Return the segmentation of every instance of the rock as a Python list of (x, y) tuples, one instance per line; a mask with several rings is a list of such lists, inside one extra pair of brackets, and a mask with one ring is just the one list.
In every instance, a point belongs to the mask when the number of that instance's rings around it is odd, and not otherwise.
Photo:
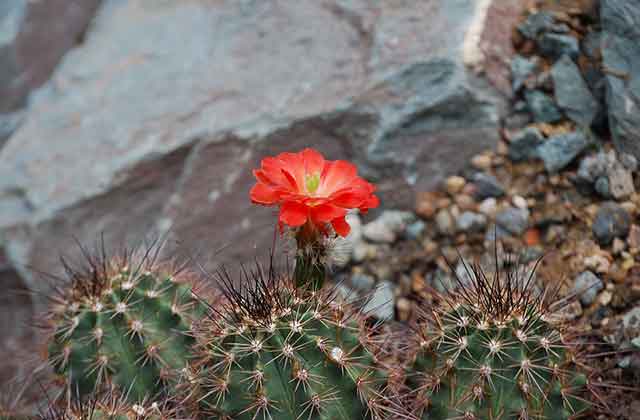
[(568, 55), (571, 59), (577, 59), (579, 55), (580, 51), (578, 40), (574, 37), (570, 35), (557, 34), (553, 33), (545, 33), (538, 39), (538, 46), (545, 57), (553, 59), (557, 59), (564, 55)]
[(79, 42), (102, 0), (50, 0), (38, 2), (25, 0), (4, 1), (0, 11), (0, 114), (14, 112), (25, 106), (28, 95), (31, 91), (46, 82), (63, 55)]
[(606, 170), (607, 175), (610, 188), (610, 194), (617, 200), (621, 200), (635, 193), (635, 187), (634, 187), (632, 171), (626, 168), (621, 162), (617, 160), (613, 152), (609, 152), (609, 157), (610, 156)]
[[(514, 112), (514, 113), (506, 117), (504, 121), (504, 127), (509, 130), (518, 130), (523, 128), (532, 121), (531, 114), (528, 112)], [(526, 108), (526, 103), (522, 102), (524, 103), (524, 108)]]
[(594, 301), (599, 291), (601, 291), (604, 287), (602, 280), (600, 278), (590, 271), (584, 271), (577, 276), (574, 282), (574, 286), (573, 291), (580, 299), (583, 305), (588, 306)]
[(20, 125), (24, 117), (24, 111), (14, 111), (16, 112), (2, 114), (0, 112), (0, 150), (6, 141)]
[(586, 156), (581, 159), (577, 175), (578, 178), (583, 181), (590, 184), (594, 184), (599, 177), (606, 174), (606, 170), (608, 163), (608, 155), (602, 151), (595, 154)]
[(502, 238), (510, 236), (510, 232), (505, 229), (497, 224), (493, 224), (487, 228), (484, 239), (486, 247), (489, 247), (491, 243), (502, 240)]
[(393, 284), (387, 281), (381, 281), (375, 288), (370, 298), (367, 302), (363, 309), (365, 312), (373, 315), (380, 319), (391, 319), (394, 314), (394, 288)]
[(473, 157), (472, 157), (471, 161), (471, 165), (475, 168), (481, 170), (485, 170), (490, 169), (492, 165), (491, 158), (485, 154), (480, 154)]
[(346, 238), (339, 238), (337, 241), (336, 248), (340, 251), (335, 253), (334, 264), (339, 267), (343, 267), (347, 265), (353, 257), (354, 252), (356, 248), (363, 241), (362, 223), (359, 215), (355, 213), (351, 213), (346, 216), (346, 222), (350, 225), (351, 229)]
[(640, 70), (640, 42), (640, 2), (636, 0), (601, 0), (602, 45), (603, 67), (607, 69), (606, 76), (606, 96), (609, 124), (615, 147), (619, 153), (629, 153), (640, 161)]
[(550, 31), (554, 28), (555, 22), (553, 15), (551, 13), (544, 11), (534, 13), (528, 16), (526, 20), (517, 26), (518, 31), (526, 38), (532, 40), (536, 40), (538, 36), (545, 32)]
[(422, 221), (421, 220), (417, 220), (407, 226), (406, 231), (407, 236), (412, 239), (419, 239), (422, 235), (426, 227), (426, 224)]
[(555, 92), (556, 102), (568, 118), (580, 125), (587, 127), (591, 125), (599, 111), (599, 105), (582, 77), (580, 70), (571, 58), (567, 55), (563, 55), (553, 66), (551, 70)]
[(537, 148), (544, 142), (544, 136), (537, 127), (528, 127), (513, 136), (509, 145), (508, 157), (515, 162), (537, 158)]
[(445, 235), (451, 235), (455, 233), (454, 220), (450, 213), (446, 209), (442, 209), (437, 212), (435, 219), (437, 228), (440, 234)]
[(552, 98), (538, 90), (529, 90), (525, 92), (525, 98), (529, 110), (533, 116), (535, 122), (539, 122), (550, 123), (558, 121), (562, 118), (562, 115), (556, 106)]
[(453, 196), (460, 192), (465, 185), (466, 181), (463, 177), (459, 176), (452, 176), (447, 178), (446, 183), (446, 189), (449, 194)]
[(479, 212), (487, 216), (492, 217), (494, 216), (497, 210), (497, 200), (494, 198), (487, 198), (481, 202), (478, 208)]
[(604, 198), (610, 198), (611, 196), (611, 192), (609, 183), (609, 179), (607, 177), (601, 176), (602, 177), (598, 177), (594, 185), (595, 190), (598, 194)]
[(588, 57), (594, 60), (599, 60), (602, 55), (601, 49), (602, 41), (602, 31), (590, 31), (583, 39), (581, 45), (582, 52)]
[(512, 197), (512, 202), (515, 207), (519, 209), (526, 210), (528, 209), (528, 205), (527, 201), (524, 197), (517, 195), (516, 195)]
[(529, 223), (529, 214), (528, 210), (519, 209), (517, 208), (510, 207), (501, 211), (496, 214), (496, 224), (511, 234), (519, 236), (525, 233)]
[(483, 172), (478, 172), (473, 175), (472, 180), (476, 188), (474, 192), (474, 198), (479, 201), (485, 200), (487, 198), (495, 198), (503, 196), (505, 192), (503, 187), (496, 178), (492, 175), (487, 174)]
[(363, 237), (373, 242), (391, 243), (404, 233), (408, 225), (415, 220), (415, 214), (409, 212), (394, 210), (385, 210), (378, 218), (371, 222), (363, 226)]
[(539, 62), (536, 56), (530, 59), (517, 55), (511, 60), (512, 88), (514, 92), (518, 92), (528, 78), (536, 73), (539, 68)]
[(636, 330), (640, 331), (640, 306), (637, 306), (625, 313), (622, 318), (623, 326), (624, 330)]
[(357, 290), (365, 291), (369, 291), (373, 288), (375, 284), (375, 279), (371, 276), (366, 274), (358, 273), (352, 275), (350, 281), (353, 288)]
[(614, 202), (604, 202), (598, 211), (592, 226), (592, 231), (596, 239), (600, 245), (609, 245), (615, 237), (625, 238), (630, 230), (631, 218), (626, 210)]
[(585, 134), (579, 131), (556, 135), (551, 137), (544, 143), (538, 147), (537, 151), (540, 158), (544, 161), (545, 169), (550, 173), (557, 172), (568, 165), (581, 153), (588, 147), (591, 143)]
[(636, 224), (632, 224), (630, 227), (629, 233), (627, 238), (627, 242), (630, 248), (633, 248), (640, 249), (640, 226)]
[[(223, 250), (202, 260), (208, 270), (224, 263), (233, 265), (270, 252), (275, 226), (274, 210), (252, 205), (246, 195), (255, 181), (251, 173), (265, 156), (314, 146), (329, 159), (347, 159), (358, 163), (360, 173), (378, 185), (378, 193), (387, 208), (410, 208), (416, 191), (433, 191), (447, 176), (462, 172), (471, 157), (497, 145), (500, 119), (507, 100), (485, 77), (466, 66), (488, 46), (490, 50), (513, 51), (508, 30), (496, 36), (495, 26), (513, 19), (485, 19), (505, 1), (412, 2), (383, 2), (327, 0), (322, 2), (206, 0), (141, 2), (106, 0), (85, 36), (77, 31), (70, 38), (73, 46), (81, 36), (83, 42), (63, 57), (49, 81), (31, 96), (21, 124), (0, 150), (0, 234), (12, 250), (9, 261), (36, 296), (47, 296), (47, 286), (24, 267), (60, 274), (59, 254), (64, 253), (74, 261), (80, 253), (73, 240), (90, 245), (103, 233), (108, 248), (139, 243), (147, 236), (168, 234), (164, 255), (204, 254), (203, 250)], [(29, 1), (27, 7), (47, 11), (33, 28), (57, 46), (57, 30), (70, 31), (75, 25), (52, 24), (68, 10), (85, 11), (94, 0)], [(47, 55), (48, 40), (39, 46), (27, 53)], [(497, 64), (508, 70), (508, 61)]]
[(638, 168), (638, 160), (632, 155), (625, 153), (621, 153), (619, 157), (619, 160), (625, 168), (632, 172), (636, 171)]
[(486, 228), (487, 222), (487, 217), (483, 214), (476, 213), (469, 211), (465, 211), (456, 219), (457, 227), (458, 231), (469, 233), (473, 233), (482, 232)]

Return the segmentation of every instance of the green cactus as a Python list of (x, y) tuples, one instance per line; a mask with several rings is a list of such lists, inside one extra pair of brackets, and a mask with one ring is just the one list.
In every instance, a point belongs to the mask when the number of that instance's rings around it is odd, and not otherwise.
[(241, 290), (228, 278), (224, 281), (227, 303), (224, 308), (214, 310), (209, 319), (196, 334), (199, 344), (200, 359), (194, 366), (189, 379), (189, 395), (210, 418), (246, 420), (265, 419), (275, 420), (350, 419), (381, 418), (388, 412), (397, 412), (381, 389), (385, 375), (377, 366), (380, 344), (365, 316), (351, 305), (339, 302), (335, 290), (312, 290), (295, 287), (295, 280), (277, 279), (271, 269), (265, 281), (259, 269), (240, 284), (256, 284)]
[(134, 252), (115, 259), (89, 257), (89, 266), (79, 270), (65, 264), (70, 280), (70, 288), (62, 289), (51, 308), (48, 319), (53, 331), (49, 345), (49, 359), (56, 371), (65, 378), (67, 386), (82, 398), (107, 384), (115, 386), (132, 402), (137, 402), (163, 391), (165, 386), (173, 380), (176, 370), (184, 368), (194, 339), (189, 334), (192, 319), (202, 316), (206, 307), (192, 295), (192, 277), (185, 271), (170, 264), (156, 263), (156, 258), (148, 252), (141, 256)]
[(471, 281), (467, 285), (459, 278), (460, 290), (440, 297), (442, 302), (428, 311), (418, 324), (419, 338), (413, 369), (415, 374), (409, 379), (416, 397), (416, 413), (422, 413), (422, 419), (523, 419), (542, 418), (550, 420), (565, 420), (584, 413), (590, 407), (585, 397), (588, 385), (587, 377), (576, 364), (574, 345), (570, 341), (558, 314), (548, 302), (549, 293), (534, 293), (532, 280), (533, 270), (526, 276), (516, 268), (501, 278), (498, 268), (495, 277), (489, 279), (478, 264), (471, 268), (464, 264)]
[(151, 403), (147, 401), (131, 404), (115, 390), (109, 390), (103, 392), (90, 394), (83, 399), (77, 398), (68, 399), (66, 403), (58, 405), (53, 403), (43, 412), (36, 417), (37, 420), (165, 420), (182, 418), (174, 407), (166, 400)]

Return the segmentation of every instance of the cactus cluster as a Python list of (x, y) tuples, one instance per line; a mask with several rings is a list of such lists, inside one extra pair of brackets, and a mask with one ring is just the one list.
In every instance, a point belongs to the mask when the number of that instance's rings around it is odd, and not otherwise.
[(552, 308), (546, 293), (536, 293), (532, 281), (533, 271), (527, 272), (515, 268), (501, 274), (496, 266), (495, 275), (489, 279), (479, 265), (465, 266), (470, 282), (461, 286), (458, 291), (441, 297), (441, 302), (425, 312), (418, 323), (418, 341), (412, 375), (409, 380), (415, 393), (415, 413), (422, 413), (422, 419), (529, 419), (536, 418), (563, 420), (583, 414), (589, 405), (584, 397), (588, 390), (588, 378), (577, 365), (575, 348), (556, 308)]
[(116, 386), (131, 402), (138, 402), (161, 391), (175, 376), (175, 370), (185, 368), (193, 339), (189, 334), (192, 320), (203, 315), (204, 307), (192, 294), (192, 279), (186, 271), (171, 264), (158, 262), (157, 254), (150, 253), (124, 252), (119, 258), (109, 258), (103, 253), (98, 257), (89, 257), (86, 267), (74, 268), (65, 263), (70, 286), (62, 290), (55, 298), (47, 319), (53, 333), (48, 347), (49, 358), (57, 373), (63, 376), (67, 386), (82, 397), (109, 385)]
[(227, 304), (224, 308), (212, 310), (209, 319), (197, 333), (199, 360), (194, 364), (190, 380), (189, 395), (209, 418), (230, 419), (313, 420), (382, 418), (394, 410), (384, 395), (383, 387), (385, 376), (377, 356), (381, 345), (366, 317), (354, 306), (340, 300), (335, 289), (324, 288), (320, 290), (295, 287), (295, 281), (287, 276), (278, 276), (271, 268), (266, 275), (259, 268), (244, 282), (256, 285), (245, 288), (235, 285), (222, 274)]

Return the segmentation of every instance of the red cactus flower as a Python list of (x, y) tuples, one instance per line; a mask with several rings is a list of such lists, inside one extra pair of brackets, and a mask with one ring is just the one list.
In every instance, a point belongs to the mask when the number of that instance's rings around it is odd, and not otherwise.
[(258, 183), (250, 191), (251, 202), (263, 205), (278, 205), (280, 209), (279, 222), (281, 226), (285, 224), (292, 227), (298, 227), (310, 222), (322, 232), (326, 232), (326, 226), (330, 223), (337, 234), (344, 237), (349, 233), (350, 227), (344, 218), (349, 209), (357, 209), (364, 212), (379, 205), (379, 199), (374, 195), (375, 187), (357, 175), (357, 167), (344, 160), (328, 161), (318, 152), (312, 149), (306, 149), (298, 153), (282, 153), (275, 157), (267, 157), (262, 160), (261, 168), (253, 171)]

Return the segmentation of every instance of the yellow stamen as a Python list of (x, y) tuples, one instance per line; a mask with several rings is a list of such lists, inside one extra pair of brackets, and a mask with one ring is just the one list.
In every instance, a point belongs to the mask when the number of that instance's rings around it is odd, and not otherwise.
[(313, 193), (318, 189), (320, 182), (320, 176), (319, 172), (314, 174), (307, 174), (306, 177), (306, 186), (307, 190), (309, 193)]

